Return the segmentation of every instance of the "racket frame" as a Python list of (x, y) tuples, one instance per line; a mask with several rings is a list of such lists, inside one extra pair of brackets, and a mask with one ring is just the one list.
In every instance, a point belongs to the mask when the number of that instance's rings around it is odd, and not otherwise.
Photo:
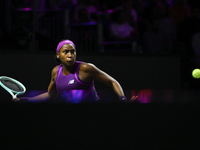
[[(18, 81), (10, 77), (4, 76), (0, 76), (0, 85), (7, 91), (12, 95), (13, 99), (17, 98), (17, 96), (25, 93), (26, 91), (26, 89), (24, 85)], [(1, 79), (5, 79), (10, 80), (15, 83), (22, 87), (23, 89), (24, 90), (20, 92), (12, 90), (13, 89), (10, 89), (4, 85), (1, 81)]]

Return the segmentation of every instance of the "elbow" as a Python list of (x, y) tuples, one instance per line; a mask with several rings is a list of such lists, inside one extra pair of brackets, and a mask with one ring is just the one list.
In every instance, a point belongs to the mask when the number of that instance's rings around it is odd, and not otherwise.
[(47, 92), (47, 96), (49, 100), (52, 100), (56, 98), (57, 97), (57, 93), (51, 92)]
[(119, 83), (117, 80), (113, 79), (111, 83), (112, 87), (120, 84)]
[(56, 99), (57, 95), (51, 95), (50, 97), (49, 95), (49, 100), (52, 100)]

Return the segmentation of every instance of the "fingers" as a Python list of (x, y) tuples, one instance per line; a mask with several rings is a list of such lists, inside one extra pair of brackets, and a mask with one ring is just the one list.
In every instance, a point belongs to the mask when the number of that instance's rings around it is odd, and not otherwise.
[(137, 98), (138, 100), (138, 96), (132, 96), (131, 100), (129, 101), (133, 101), (132, 102), (136, 100)]
[(11, 100), (14, 102), (16, 102), (20, 101), (20, 98), (16, 98)]

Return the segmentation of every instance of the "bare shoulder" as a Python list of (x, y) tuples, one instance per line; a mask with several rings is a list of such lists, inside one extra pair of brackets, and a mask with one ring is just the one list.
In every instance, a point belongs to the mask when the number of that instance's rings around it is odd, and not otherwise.
[(90, 63), (88, 63), (82, 62), (80, 66), (79, 73), (79, 78), (83, 81), (87, 83), (88, 81), (88, 83), (94, 81), (92, 80), (96, 78), (94, 77), (100, 73), (99, 69), (97, 69), (97, 68), (94, 64)]
[(88, 72), (86, 71), (90, 71), (96, 69), (96, 66), (94, 64), (90, 63), (88, 63), (82, 62), (80, 66), (80, 70), (83, 71)]
[(52, 70), (52, 74), (54, 71), (54, 73), (58, 71), (58, 69), (59, 65), (55, 66)]
[(52, 69), (51, 76), (51, 81), (55, 82), (57, 77), (58, 67), (60, 66), (56, 66)]
[(58, 68), (59, 66), (58, 65), (56, 66), (52, 69), (52, 74), (53, 76), (57, 74)]

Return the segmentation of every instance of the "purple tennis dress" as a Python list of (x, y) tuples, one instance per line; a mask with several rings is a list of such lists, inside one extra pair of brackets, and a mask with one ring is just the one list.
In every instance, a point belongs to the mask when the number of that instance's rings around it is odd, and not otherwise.
[(62, 65), (59, 65), (57, 74), (56, 85), (57, 90), (60, 95), (62, 100), (67, 103), (72, 103), (91, 102), (95, 102), (99, 100), (99, 98), (95, 89), (94, 85), (94, 81), (91, 83), (83, 83), (79, 78), (79, 70), (81, 63), (80, 61), (76, 61), (74, 65), (74, 69), (73, 70), (70, 74), (66, 75), (63, 74), (62, 69), (63, 68)]

